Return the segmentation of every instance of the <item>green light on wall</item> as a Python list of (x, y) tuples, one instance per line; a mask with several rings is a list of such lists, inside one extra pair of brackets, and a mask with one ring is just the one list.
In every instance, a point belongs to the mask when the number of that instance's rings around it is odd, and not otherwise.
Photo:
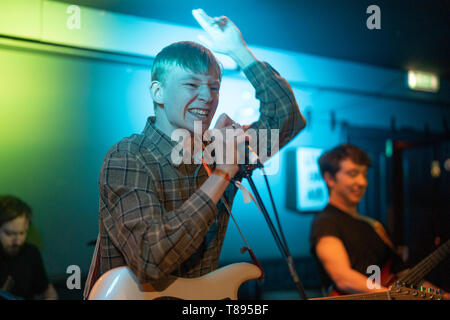
[(437, 92), (440, 86), (439, 77), (435, 74), (417, 71), (410, 70), (408, 73), (408, 85), (410, 89), (422, 91), (433, 92)]
[(387, 158), (392, 157), (393, 151), (393, 143), (391, 139), (387, 139), (385, 145), (385, 154)]

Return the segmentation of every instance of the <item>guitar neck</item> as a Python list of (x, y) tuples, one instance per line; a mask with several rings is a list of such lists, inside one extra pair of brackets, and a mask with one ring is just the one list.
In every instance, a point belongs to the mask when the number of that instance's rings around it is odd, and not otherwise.
[(390, 300), (387, 292), (382, 292), (378, 293), (364, 293), (358, 294), (344, 295), (329, 297), (320, 298), (308, 299), (311, 300)]
[(386, 292), (366, 293), (347, 295), (338, 296), (332, 297), (319, 298), (309, 299), (310, 300), (443, 300), (444, 298), (440, 293), (430, 290), (419, 290), (402, 286), (397, 286), (399, 285), (395, 284)]
[(432, 270), (441, 262), (447, 257), (450, 251), (450, 238), (447, 242), (442, 245), (432, 253), (425, 258), (408, 272), (408, 273), (398, 279), (398, 281), (408, 283), (414, 285), (418, 285), (421, 280)]

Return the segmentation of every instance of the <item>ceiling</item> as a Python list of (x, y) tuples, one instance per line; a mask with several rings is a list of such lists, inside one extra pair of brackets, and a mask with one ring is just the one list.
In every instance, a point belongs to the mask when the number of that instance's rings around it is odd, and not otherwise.
[[(191, 14), (191, 9), (202, 8), (211, 16), (227, 15), (238, 26), (248, 44), (269, 47), (359, 62), (379, 66), (406, 70), (411, 68), (438, 73), (441, 78), (450, 79), (450, 0), (417, 1), (413, 0), (369, 0), (317, 0), (313, 1), (291, 0), (223, 0), (219, 1), (205, 0), (129, 0), (125, 1), (113, 0), (58, 0), (64, 2), (170, 22), (194, 27), (198, 26)], [(381, 10), (381, 30), (369, 30), (366, 26), (366, 21), (370, 14), (366, 13), (367, 6), (377, 4)]]

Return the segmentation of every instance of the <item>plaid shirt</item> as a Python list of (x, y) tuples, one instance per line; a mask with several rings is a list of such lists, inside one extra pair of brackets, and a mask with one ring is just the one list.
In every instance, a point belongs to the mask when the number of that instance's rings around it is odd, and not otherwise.
[[(135, 134), (123, 139), (108, 151), (103, 162), (99, 179), (99, 262), (98, 277), (112, 268), (127, 265), (142, 283), (153, 283), (170, 275), (186, 277), (197, 277), (217, 269), (219, 257), (227, 227), (229, 217), (221, 200), (216, 206), (209, 197), (199, 188), (209, 176), (202, 165), (173, 163), (171, 157), (172, 149), (178, 144), (154, 126), (155, 117), (150, 117), (142, 134)], [(290, 85), (267, 63), (255, 62), (243, 71), (256, 90), (256, 96), (260, 101), (260, 119), (250, 126), (255, 129), (280, 129), (279, 142), (280, 148), (295, 136), (304, 126), (304, 119), (301, 115)], [(236, 187), (230, 184), (223, 195), (231, 205), (236, 192)], [(85, 297), (90, 289), (88, 285), (93, 274), (95, 260), (91, 265), (85, 292)]]

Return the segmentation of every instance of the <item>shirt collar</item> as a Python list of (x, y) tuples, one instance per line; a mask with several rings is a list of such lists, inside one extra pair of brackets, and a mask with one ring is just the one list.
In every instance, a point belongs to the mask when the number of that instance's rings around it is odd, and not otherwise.
[[(164, 158), (168, 160), (171, 165), (175, 167), (179, 167), (182, 163), (182, 161), (178, 163), (175, 158), (172, 157), (172, 153), (174, 148), (180, 148), (179, 142), (173, 140), (155, 126), (156, 117), (150, 116), (147, 120), (146, 125), (142, 133), (148, 138), (153, 145), (155, 145), (158, 150)], [(190, 151), (185, 149), (187, 153), (186, 156), (191, 156), (191, 164), (198, 164), (199, 158), (201, 162), (201, 153), (193, 156), (190, 155)], [(193, 160), (197, 158), (197, 162)]]

